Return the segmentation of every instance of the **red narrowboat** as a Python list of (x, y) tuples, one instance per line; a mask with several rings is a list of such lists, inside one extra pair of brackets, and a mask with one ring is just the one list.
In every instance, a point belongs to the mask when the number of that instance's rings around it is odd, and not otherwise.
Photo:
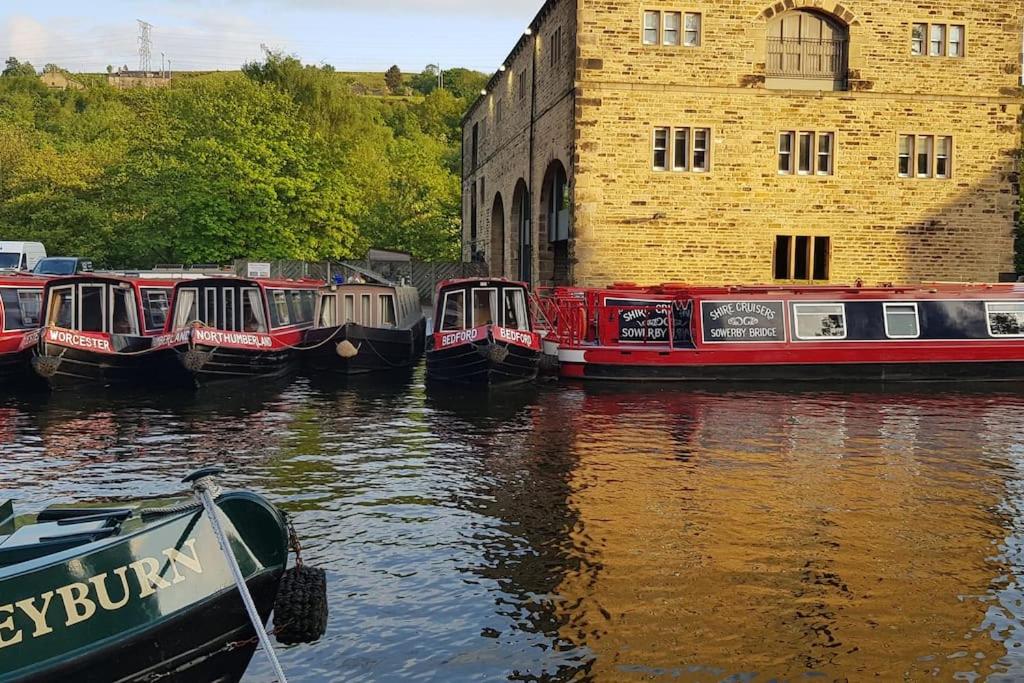
[(646, 287), (619, 285), (604, 289), (558, 288), (542, 297), (546, 317), (554, 322), (545, 343), (549, 352), (557, 353), (562, 377), (613, 380), (720, 380), (835, 381), (1019, 380), (1024, 378), (1024, 285), (974, 285), (938, 284), (912, 286), (704, 287), (681, 285)]
[(177, 376), (196, 385), (222, 380), (282, 376), (295, 368), (306, 331), (313, 326), (317, 292), (324, 283), (317, 281), (294, 281), (254, 280), (231, 277), (217, 277), (180, 282), (175, 286), (172, 307), (164, 332), (155, 342), (155, 349), (175, 354)]
[(149, 362), (154, 339), (163, 329), (174, 284), (172, 280), (141, 279), (112, 275), (92, 274), (50, 279), (44, 289), (42, 319), (31, 367), (55, 389), (85, 384), (105, 386), (140, 382), (152, 371)]
[(43, 289), (47, 279), (18, 274), (20, 275), (0, 275), (0, 380), (7, 382), (31, 377), (30, 369), (31, 349), (37, 339), (41, 316)]
[(541, 353), (541, 335), (532, 329), (527, 284), (500, 279), (488, 280), (464, 280), (443, 281), (437, 288), (433, 334), (427, 340), (427, 379), (433, 381), (482, 385), (490, 385), (529, 381), (537, 376)]

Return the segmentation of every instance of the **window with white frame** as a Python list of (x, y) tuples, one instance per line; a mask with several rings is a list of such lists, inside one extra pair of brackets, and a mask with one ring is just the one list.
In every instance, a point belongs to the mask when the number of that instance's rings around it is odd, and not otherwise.
[(645, 10), (643, 14), (642, 43), (649, 46), (692, 47), (700, 47), (701, 41), (702, 17), (700, 13), (675, 11)]
[(698, 13), (684, 13), (684, 34), (683, 45), (686, 47), (699, 47), (701, 43), (701, 38), (702, 16)]
[(681, 12), (665, 12), (662, 37), (662, 43), (667, 46), (678, 46), (680, 43), (680, 35), (682, 16)]
[(952, 176), (953, 162), (953, 140), (951, 136), (917, 135), (900, 134), (898, 145), (898, 176), (905, 178), (926, 178), (948, 179)]
[(920, 327), (917, 303), (886, 303), (883, 305), (886, 336), (891, 339), (917, 339), (920, 335)]
[(656, 127), (653, 133), (653, 169), (659, 171), (669, 170), (683, 172), (708, 172), (710, 165), (711, 130), (707, 128), (683, 127), (673, 128), (667, 127)]
[(1018, 302), (987, 302), (986, 306), (989, 334), (994, 337), (1024, 337), (1024, 303)]
[(660, 41), (659, 38), (660, 31), (661, 13), (658, 11), (645, 11), (643, 22), (643, 44), (648, 45), (658, 45)]
[(840, 303), (793, 304), (795, 337), (802, 340), (846, 339), (847, 333), (845, 305)]
[(957, 24), (922, 22), (913, 24), (911, 30), (911, 54), (915, 56), (944, 57), (962, 58), (965, 54), (965, 42), (966, 36), (965, 25)]
[(779, 134), (778, 155), (778, 174), (783, 175), (812, 175), (829, 176), (834, 174), (835, 133), (830, 132), (797, 131), (784, 131)]

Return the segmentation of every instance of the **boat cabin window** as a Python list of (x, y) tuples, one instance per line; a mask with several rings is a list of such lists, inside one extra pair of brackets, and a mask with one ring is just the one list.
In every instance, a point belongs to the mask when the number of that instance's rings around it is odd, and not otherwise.
[(207, 288), (203, 290), (204, 300), (204, 305), (202, 308), (201, 320), (208, 326), (214, 328), (218, 328), (218, 290), (215, 288)]
[(503, 296), (504, 302), (504, 310), (503, 325), (508, 328), (518, 330), (529, 330), (525, 293), (522, 289), (506, 289)]
[(194, 288), (183, 288), (178, 291), (175, 306), (174, 328), (178, 329), (186, 327), (192, 323), (199, 320), (198, 313), (198, 290)]
[(794, 304), (794, 310), (796, 337), (801, 340), (838, 339), (845, 339), (847, 335), (845, 304)]
[(270, 307), (271, 323), (274, 328), (279, 327), (288, 326), (290, 322), (288, 303), (284, 290), (270, 290)]
[(134, 289), (130, 286), (111, 287), (112, 315), (110, 332), (119, 335), (140, 335), (139, 324)]
[(380, 308), (380, 315), (379, 326), (384, 327), (395, 327), (397, 326), (394, 296), (389, 294), (379, 296)]
[(1024, 303), (1014, 302), (988, 302), (986, 306), (989, 331), (992, 337), (1024, 337)]
[(295, 290), (290, 293), (291, 311), (291, 317), (293, 324), (308, 324), (314, 321), (316, 293), (310, 290)]
[(445, 294), (444, 305), (442, 311), (442, 322), (441, 331), (458, 330), (464, 329), (465, 325), (465, 303), (466, 291), (452, 291)]
[(141, 290), (145, 320), (145, 325), (147, 330), (162, 330), (166, 323), (169, 308), (170, 292), (173, 291), (168, 289), (144, 288)]
[(74, 286), (62, 287), (51, 290), (49, 303), (47, 325), (68, 329), (74, 329)]
[(223, 321), (223, 329), (231, 331), (238, 331), (238, 324), (236, 319), (235, 294), (235, 289), (229, 288), (222, 291), (222, 301), (221, 314)]
[(917, 303), (885, 303), (884, 307), (886, 336), (891, 339), (917, 339), (920, 335), (920, 330)]
[(319, 317), (318, 326), (324, 328), (337, 326), (337, 295), (333, 294), (321, 296), (320, 304), (321, 308)]
[(369, 326), (373, 324), (372, 318), (371, 295), (369, 294), (362, 294), (361, 299), (360, 318), (359, 322), (363, 325)]
[(472, 291), (473, 303), (473, 326), (475, 327), (494, 324), (500, 321), (498, 314), (497, 295), (497, 289), (491, 288), (474, 288)]
[(268, 328), (261, 297), (258, 288), (246, 288), (241, 290), (242, 300), (242, 331), (247, 332), (267, 333)]
[(21, 330), (39, 327), (42, 302), (42, 290), (3, 288), (0, 292), (0, 300), (2, 300), (4, 317), (0, 329), (13, 330)]
[(106, 287), (102, 285), (80, 285), (79, 310), (79, 325), (76, 329), (85, 332), (105, 332), (106, 310), (104, 296)]
[(354, 295), (344, 295), (344, 305), (343, 318), (346, 323), (350, 322), (354, 322), (355, 315), (354, 308)]

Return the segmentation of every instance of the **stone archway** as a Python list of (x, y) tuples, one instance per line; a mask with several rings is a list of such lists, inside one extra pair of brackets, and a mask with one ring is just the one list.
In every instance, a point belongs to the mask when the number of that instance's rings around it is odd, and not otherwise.
[(490, 276), (495, 277), (505, 277), (505, 247), (506, 243), (505, 228), (505, 213), (503, 201), (500, 192), (495, 197), (491, 214), (490, 229), (490, 245), (488, 259)]
[(513, 245), (509, 267), (510, 276), (526, 282), (532, 282), (532, 229), (530, 192), (525, 180), (521, 179), (517, 182), (514, 190), (510, 224), (514, 233)]
[(762, 20), (768, 21), (781, 14), (795, 10), (808, 10), (829, 15), (847, 26), (859, 26), (860, 22), (858, 17), (842, 4), (836, 3), (832, 9), (828, 9), (818, 0), (783, 0), (773, 3), (764, 9), (757, 17)]
[(572, 237), (572, 212), (570, 192), (566, 170), (561, 161), (556, 159), (550, 163), (545, 173), (541, 193), (540, 212), (541, 222), (538, 243), (544, 242), (546, 248), (539, 252), (539, 279), (543, 282), (559, 285), (571, 284), (570, 241)]

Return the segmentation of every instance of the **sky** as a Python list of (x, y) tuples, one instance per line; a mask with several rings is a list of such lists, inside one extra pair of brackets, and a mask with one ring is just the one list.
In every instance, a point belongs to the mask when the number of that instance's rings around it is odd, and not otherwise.
[(151, 0), (144, 2), (124, 0), (0, 0), (0, 61), (12, 55), (39, 68), (50, 62), (74, 72), (103, 72), (108, 65), (139, 68), (138, 19), (152, 24), (151, 64), (154, 70), (161, 69), (162, 53), (172, 70), (232, 70), (263, 55), (262, 46), (299, 56), (305, 63), (330, 64), (340, 71), (383, 71), (395, 63), (405, 72), (419, 72), (428, 64), (439, 64), (444, 68), (461, 66), (489, 73), (496, 71), (544, 0), (219, 0)]

